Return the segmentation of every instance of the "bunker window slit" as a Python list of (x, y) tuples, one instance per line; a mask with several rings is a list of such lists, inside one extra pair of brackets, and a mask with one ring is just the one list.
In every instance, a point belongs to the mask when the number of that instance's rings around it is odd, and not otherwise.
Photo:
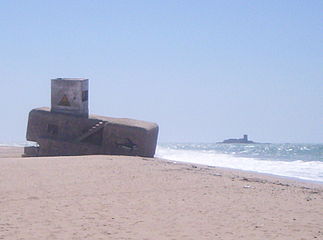
[(82, 101), (85, 102), (83, 101), (88, 101), (88, 91), (86, 90), (87, 91), (82, 91)]

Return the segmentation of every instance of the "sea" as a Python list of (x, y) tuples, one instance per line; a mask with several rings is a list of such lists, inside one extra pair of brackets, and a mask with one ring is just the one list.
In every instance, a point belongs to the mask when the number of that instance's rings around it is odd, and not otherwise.
[[(157, 157), (175, 162), (183, 162), (204, 165), (214, 167), (219, 167), (235, 169), (275, 175), (297, 179), (306, 180), (323, 183), (323, 144), (293, 144), (289, 143), (277, 144), (270, 143), (244, 144), (199, 143), (158, 143), (155, 157)], [(24, 146), (33, 145), (33, 143), (27, 142), (21, 143), (0, 143), (0, 146)]]
[(323, 144), (293, 144), (289, 143), (279, 144), (232, 144), (210, 143), (160, 143), (157, 148), (156, 157), (162, 158), (176, 162), (183, 162), (192, 163), (216, 167), (220, 167), (243, 170), (280, 176), (323, 183)]

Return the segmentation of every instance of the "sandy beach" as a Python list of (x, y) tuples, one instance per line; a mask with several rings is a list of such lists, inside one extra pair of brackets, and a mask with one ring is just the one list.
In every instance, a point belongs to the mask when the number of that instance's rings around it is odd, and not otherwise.
[(170, 162), (159, 159), (119, 156), (88, 156), (64, 157), (21, 158), (22, 148), (0, 147), (0, 239), (12, 240), (23, 239), (137, 239), (188, 239), (192, 240), (203, 239), (249, 239), (287, 239), (294, 240), (323, 239), (323, 184), (311, 183), (247, 172), (188, 164)]

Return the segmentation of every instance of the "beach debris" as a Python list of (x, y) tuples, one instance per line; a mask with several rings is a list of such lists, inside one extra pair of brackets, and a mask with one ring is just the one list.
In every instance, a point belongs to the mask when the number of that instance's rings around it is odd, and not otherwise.
[(243, 188), (250, 189), (254, 189), (255, 187), (248, 185), (244, 185)]
[(291, 186), (289, 184), (285, 184), (280, 182), (274, 182), (273, 184), (281, 186)]
[(219, 177), (223, 175), (218, 173), (217, 173), (213, 173), (212, 176), (218, 176)]
[(242, 181), (251, 182), (266, 183), (267, 183), (267, 181), (259, 178), (252, 178), (242, 177), (241, 181), (242, 179)]
[(309, 192), (312, 194), (319, 194), (321, 192), (317, 191), (313, 191), (315, 190)]

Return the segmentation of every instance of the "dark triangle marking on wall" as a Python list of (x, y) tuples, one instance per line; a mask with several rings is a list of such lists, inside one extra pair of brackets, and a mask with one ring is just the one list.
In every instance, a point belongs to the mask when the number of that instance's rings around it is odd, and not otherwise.
[(63, 106), (71, 106), (69, 101), (66, 95), (64, 95), (58, 104), (58, 105)]

